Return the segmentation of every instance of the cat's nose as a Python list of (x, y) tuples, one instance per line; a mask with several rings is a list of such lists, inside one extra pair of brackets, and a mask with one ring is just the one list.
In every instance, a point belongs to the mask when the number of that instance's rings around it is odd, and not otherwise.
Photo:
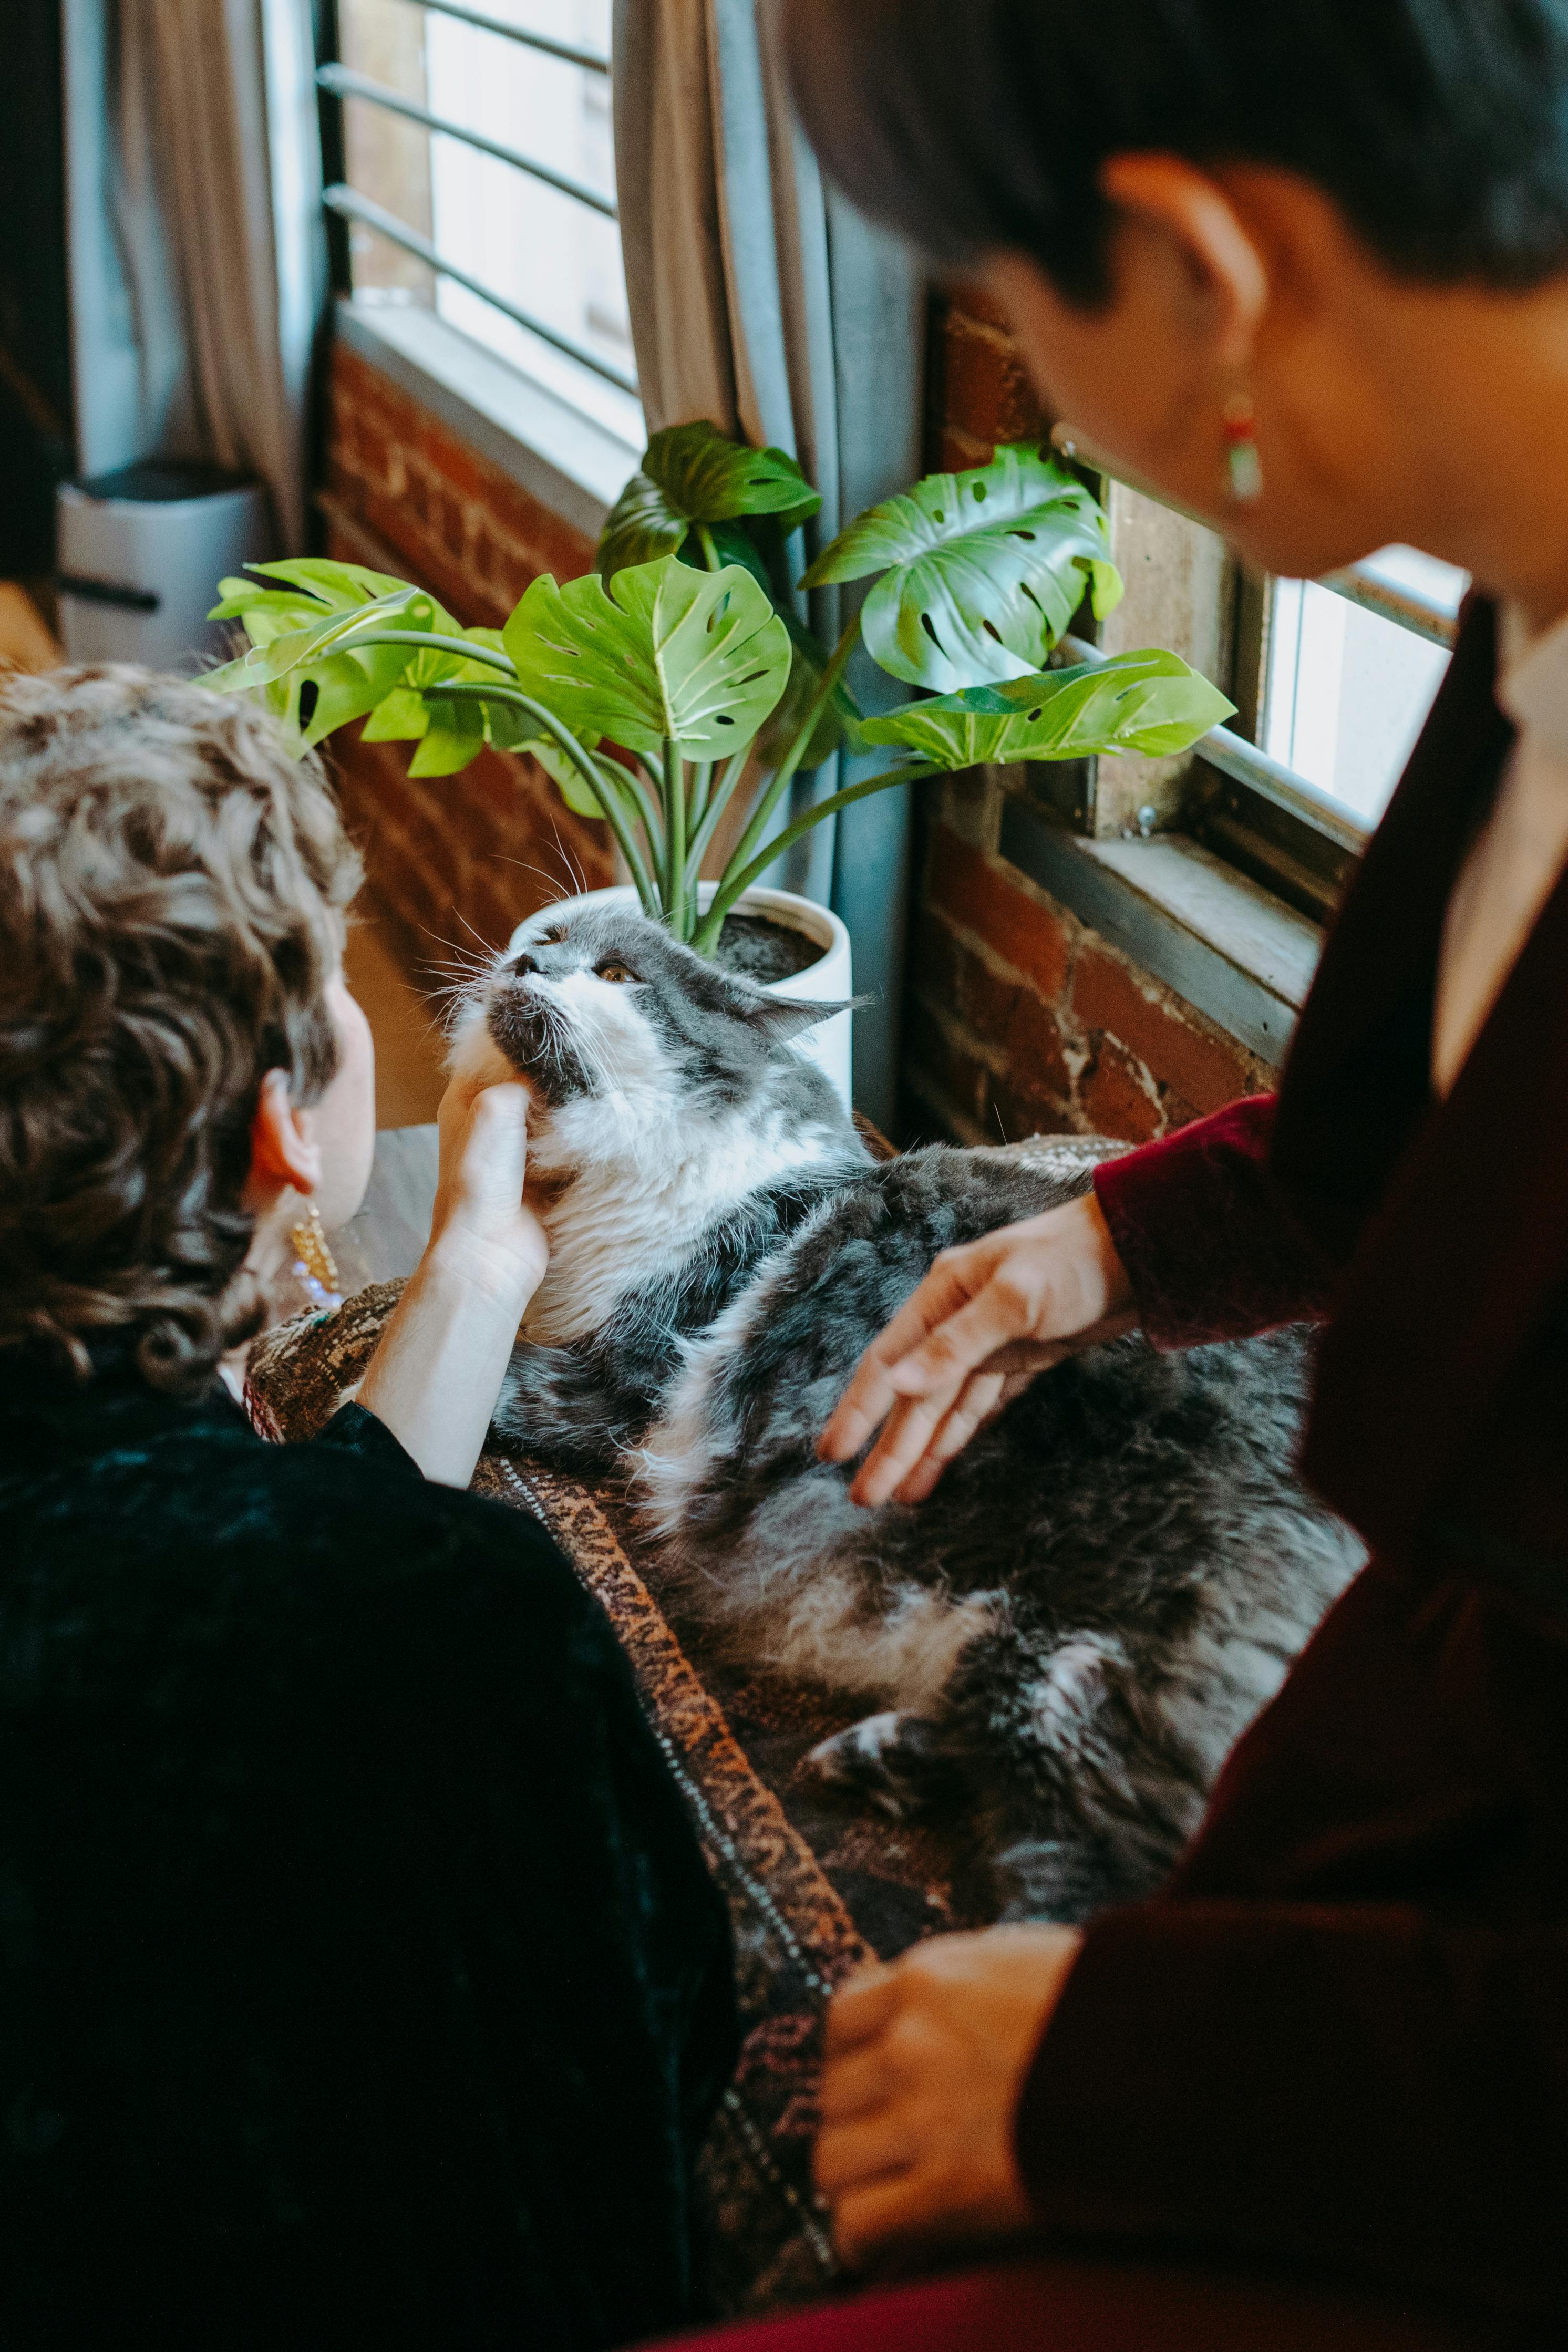
[(516, 979), (523, 979), (537, 973), (539, 969), (536, 960), (528, 952), (524, 951), (520, 953), (512, 960), (509, 968), (510, 976)]

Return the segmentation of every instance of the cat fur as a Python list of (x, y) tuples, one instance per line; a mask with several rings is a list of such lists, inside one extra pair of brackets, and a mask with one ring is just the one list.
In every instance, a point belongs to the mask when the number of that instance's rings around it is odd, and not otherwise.
[(1083, 1354), (1040, 1379), (973, 1439), (925, 1505), (862, 1510), (847, 1497), (852, 1471), (818, 1461), (816, 1441), (863, 1351), (944, 1250), (1077, 1197), (1111, 1146), (1076, 1137), (994, 1150), (933, 1147), (880, 1163), (869, 1154), (826, 1078), (793, 1042), (838, 1006), (791, 1004), (702, 961), (638, 914), (589, 909), (539, 916), (466, 1006), (454, 1044), (458, 1067), (525, 1076), (534, 1095), (529, 1162), (551, 1241), (551, 1268), (528, 1313), (496, 1412), (496, 1442), (589, 1475), (626, 1473), (660, 1550), (664, 1585), (728, 1652), (866, 1710), (808, 1760), (815, 1775), (903, 1819), (931, 1811), (969, 1825), (1003, 1916), (1074, 1921), (1157, 1887), (1192, 1836), (1220, 1765), (1362, 1560), (1357, 1541), (1297, 1484), (1291, 1466), (1310, 1377), (1310, 1339), (1301, 1329), (1167, 1356), (1136, 1336)]

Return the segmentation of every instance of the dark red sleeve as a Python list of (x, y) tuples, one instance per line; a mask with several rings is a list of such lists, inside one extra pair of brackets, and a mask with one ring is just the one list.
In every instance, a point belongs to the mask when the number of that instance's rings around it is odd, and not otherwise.
[(1158, 1348), (1173, 1349), (1245, 1337), (1285, 1324), (1326, 1316), (1336, 1270), (1297, 1225), (1268, 1165), (1276, 1097), (1252, 1097), (1096, 1170), (1096, 1193), (1133, 1287), (1144, 1331)]
[(1035, 2061), (1018, 2116), (1019, 2158), (1042, 2225), (1072, 2237), (1289, 2263), (1512, 2309), (1568, 2315), (1568, 2235), (1562, 2194), (1568, 2173), (1568, 1939), (1558, 1927), (1498, 1928), (1438, 1920), (1413, 1907), (1177, 1900), (1109, 1915), (1093, 1926)]

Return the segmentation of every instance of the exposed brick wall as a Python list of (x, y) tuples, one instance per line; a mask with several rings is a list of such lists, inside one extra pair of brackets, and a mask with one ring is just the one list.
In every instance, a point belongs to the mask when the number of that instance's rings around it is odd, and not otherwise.
[(937, 307), (932, 338), (929, 422), (931, 461), (955, 470), (987, 462), (996, 445), (1026, 438), (1045, 428), (1042, 408), (1004, 319), (978, 289), (970, 289)]
[[(487, 751), (458, 777), (416, 780), (407, 775), (410, 745), (366, 745), (347, 732), (332, 744), (349, 824), (363, 847), (372, 891), (398, 930), (405, 960), (416, 976), (449, 961), (453, 950), (499, 945), (521, 918), (569, 887), (599, 886), (616, 878), (606, 829), (572, 815), (542, 772), (529, 759)], [(593, 547), (465, 444), (361, 355), (340, 344), (333, 352), (325, 511), (330, 551), (420, 582), (466, 625), (500, 625), (535, 576), (577, 577), (592, 563)]]
[(911, 942), (906, 1076), (911, 1098), (909, 1123), (916, 1131), (944, 1131), (970, 1142), (1014, 1141), (1037, 1132), (1091, 1130), (1135, 1142), (1152, 1139), (1271, 1082), (1269, 1073), (1254, 1057), (1053, 900), (988, 846), (1001, 790), (982, 773), (951, 785), (931, 830), (925, 886)]
[[(1273, 1081), (1268, 1068), (1053, 900), (996, 853), (1006, 778), (982, 769), (929, 792), (910, 945), (904, 1062), (906, 1129), (975, 1142), (1016, 1140), (1033, 1132), (1095, 1130), (1134, 1143), (1152, 1139)], [(931, 461), (956, 468), (985, 462), (997, 444), (1043, 431), (1045, 419), (1003, 319), (978, 292), (965, 291), (942, 306), (934, 323), (929, 425)]]

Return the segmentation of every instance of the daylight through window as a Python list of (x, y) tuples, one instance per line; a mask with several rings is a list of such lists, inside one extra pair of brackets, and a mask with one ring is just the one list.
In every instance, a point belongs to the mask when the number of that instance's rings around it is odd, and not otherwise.
[(610, 0), (339, 0), (339, 55), (321, 66), (321, 87), (342, 109), (342, 179), (328, 189), (328, 205), (347, 226), (353, 289), (359, 297), (422, 303), (539, 382), (635, 442), (642, 433), (616, 215), (608, 69)]

